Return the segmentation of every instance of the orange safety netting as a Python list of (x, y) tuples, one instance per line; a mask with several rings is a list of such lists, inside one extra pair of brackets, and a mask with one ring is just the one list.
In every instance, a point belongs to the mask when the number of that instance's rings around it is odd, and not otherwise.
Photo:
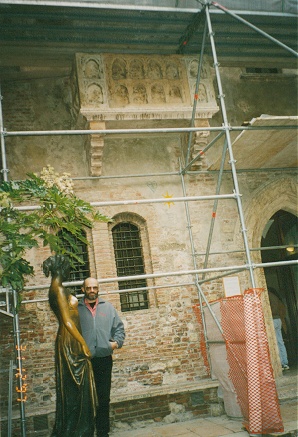
[[(220, 352), (220, 346), (211, 345), (212, 352), (211, 357), (211, 365), (215, 372), (215, 376), (226, 385), (225, 378), (229, 378), (232, 383), (236, 393), (237, 401), (244, 419), (244, 426), (250, 434), (265, 434), (283, 431), (283, 427), (274, 377), (270, 359), (268, 342), (260, 297), (261, 289), (251, 289), (244, 292), (244, 296), (240, 295), (218, 300), (215, 304), (218, 308), (218, 313), (223, 334), (219, 334), (225, 343), (226, 355), (223, 359), (227, 361), (227, 375), (223, 375), (224, 362), (217, 364), (216, 360), (222, 360), (223, 356), (217, 357), (216, 346)], [(204, 307), (204, 313), (206, 322), (207, 336), (209, 341), (208, 331), (210, 327), (210, 335), (214, 337), (214, 324), (211, 320), (211, 315), (208, 308)], [(199, 312), (197, 306), (195, 313)], [(219, 368), (218, 376), (216, 373)]]

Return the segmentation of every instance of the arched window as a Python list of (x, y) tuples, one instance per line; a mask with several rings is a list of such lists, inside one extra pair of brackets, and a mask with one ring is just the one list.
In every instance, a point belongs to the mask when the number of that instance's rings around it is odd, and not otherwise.
[[(129, 222), (121, 222), (113, 227), (112, 232), (117, 275), (121, 277), (139, 275), (145, 274), (143, 254), (139, 228), (135, 225)], [(148, 294), (147, 290), (142, 290), (138, 291), (132, 291), (125, 293), (124, 292), (120, 293), (121, 311), (128, 311), (139, 310), (148, 308)], [(146, 279), (139, 279), (133, 280), (132, 279), (125, 281), (119, 281), (119, 290), (141, 288), (147, 287), (147, 283)]]
[[(90, 276), (90, 271), (87, 244), (82, 241), (78, 238), (74, 236), (69, 232), (65, 230), (58, 232), (62, 239), (64, 247), (66, 251), (66, 257), (68, 252), (75, 253), (71, 242), (75, 244), (77, 248), (76, 255), (82, 259), (84, 263), (80, 263), (77, 259), (73, 259), (74, 267), (71, 269), (69, 281), (82, 281)], [(81, 293), (81, 285), (73, 287), (75, 293)], [(86, 232), (82, 231), (82, 235), (86, 240)]]

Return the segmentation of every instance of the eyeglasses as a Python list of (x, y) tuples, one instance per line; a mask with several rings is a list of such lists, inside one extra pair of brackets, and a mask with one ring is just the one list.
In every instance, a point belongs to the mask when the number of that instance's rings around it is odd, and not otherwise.
[(95, 287), (91, 286), (87, 287), (89, 286), (85, 287), (85, 291), (90, 292), (88, 291), (95, 290), (93, 291), (98, 291), (98, 287), (96, 285)]

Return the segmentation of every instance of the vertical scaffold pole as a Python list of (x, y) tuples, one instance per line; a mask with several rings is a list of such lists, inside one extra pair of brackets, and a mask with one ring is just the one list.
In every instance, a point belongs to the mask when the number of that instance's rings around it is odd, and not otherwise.
[(0, 135), (1, 153), (2, 167), (1, 172), (3, 175), (3, 179), (4, 181), (8, 181), (8, 171), (6, 161), (6, 151), (5, 147), (4, 130), (3, 120), (2, 107), (2, 99), (1, 86), (0, 88)]
[[(197, 288), (200, 306), (201, 311), (204, 331), (204, 336), (207, 345), (208, 343), (207, 334), (204, 316), (203, 309), (202, 311), (203, 301), (204, 301), (220, 332), (223, 333), (222, 327), (221, 326), (205, 295), (199, 282), (198, 274), (196, 272), (195, 277), (195, 284)], [(185, 204), (185, 208), (187, 220), (188, 231), (190, 240), (192, 256), (194, 269), (197, 270), (198, 268), (195, 254), (195, 250), (193, 237), (192, 230), (190, 215), (188, 203), (186, 199)], [(186, 192), (184, 178), (183, 174), (181, 172), (181, 179), (183, 194), (186, 198)]]
[(244, 245), (250, 277), (252, 288), (256, 288), (253, 267), (251, 260), (250, 252), (249, 248), (247, 235), (247, 231), (244, 218), (240, 192), (239, 187), (236, 169), (231, 140), (230, 131), (230, 127), (228, 121), (225, 103), (225, 97), (223, 92), (220, 73), (215, 44), (210, 15), (209, 4), (207, 4), (205, 9), (210, 41), (211, 45), (215, 71), (216, 75), (218, 90), (219, 94), (218, 97), (220, 102), (221, 110), (223, 121), (223, 127), (225, 131), (227, 146), (230, 158), (229, 162), (231, 166), (231, 169), (234, 186), (234, 190), (236, 198), (237, 205)]
[(26, 421), (25, 412), (26, 390), (26, 385), (23, 381), (25, 371), (23, 367), (23, 362), (22, 349), (20, 337), (20, 327), (18, 314), (17, 310), (18, 304), (18, 293), (13, 289), (13, 297), (14, 319), (13, 317), (14, 325), (15, 346), (16, 354), (16, 372), (17, 384), (18, 400), (20, 407), (21, 431), (21, 436), (26, 437)]
[(13, 360), (10, 360), (9, 371), (9, 383), (8, 402), (8, 420), (7, 437), (11, 437), (12, 435), (12, 403), (13, 383), (13, 374), (14, 364)]
[[(218, 204), (218, 199), (215, 199), (213, 206), (210, 226), (208, 239), (207, 246), (204, 263), (204, 269), (207, 268), (209, 257), (211, 246), (216, 216)], [(222, 183), (223, 172), (225, 160), (227, 148), (227, 141), (225, 140), (223, 149), (222, 153), (222, 157), (219, 174), (218, 173), (218, 178), (216, 190), (216, 195), (220, 194), (221, 183)], [(202, 278), (205, 279), (205, 273), (203, 273)]]
[[(19, 319), (17, 311), (18, 299), (17, 292), (13, 289), (13, 323), (15, 346), (15, 354), (17, 374), (17, 382), (18, 400), (20, 404), (21, 432), (21, 437), (26, 437), (26, 428), (25, 407), (24, 403), (26, 398), (26, 394), (24, 394), (26, 390), (26, 386), (23, 382), (23, 361), (21, 344), (20, 337), (20, 330)], [(1, 172), (3, 175), (3, 180), (8, 182), (8, 170), (6, 162), (6, 153), (5, 144), (3, 119), (2, 106), (2, 98), (1, 87), (0, 89), (0, 123), (1, 149), (2, 167)]]
[[(196, 83), (195, 87), (193, 105), (192, 115), (190, 127), (193, 127), (194, 125), (195, 116), (198, 98), (198, 93), (201, 76), (202, 67), (203, 63), (203, 57), (204, 53), (206, 36), (207, 32), (207, 24), (205, 19), (204, 28), (202, 42), (200, 56), (197, 75)], [(188, 144), (187, 148), (186, 165), (188, 165), (190, 160), (190, 158), (191, 146), (193, 133), (192, 130), (189, 134)]]

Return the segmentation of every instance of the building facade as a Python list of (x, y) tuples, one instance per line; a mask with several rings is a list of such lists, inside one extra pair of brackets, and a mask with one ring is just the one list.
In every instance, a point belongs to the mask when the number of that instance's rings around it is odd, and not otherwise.
[[(203, 57), (200, 85), (195, 89), (201, 57), (188, 55), (157, 55), (78, 52), (74, 55), (71, 74), (66, 76), (2, 82), (3, 125), (7, 131), (49, 131), (48, 135), (11, 136), (6, 138), (7, 166), (10, 180), (25, 179), (28, 172), (39, 172), (49, 164), (59, 173), (68, 172), (73, 179), (76, 196), (97, 205), (98, 210), (114, 220), (110, 223), (97, 223), (87, 234), (86, 261), (90, 275), (100, 279), (100, 293), (116, 307), (124, 322), (127, 335), (124, 347), (114, 353), (112, 400), (113, 424), (149, 420), (177, 420), (177, 415), (219, 414), (222, 410), (217, 391), (218, 382), (211, 378), (204, 342), (204, 328), (194, 309), (201, 297), (195, 279), (206, 279), (200, 287), (209, 303), (226, 296), (224, 280), (216, 271), (217, 267), (242, 266), (247, 263), (237, 201), (233, 198), (220, 198), (215, 212), (213, 195), (217, 194), (224, 139), (219, 139), (211, 149), (201, 153), (217, 134), (212, 128), (222, 124), (215, 69), (211, 57)], [(245, 148), (251, 151), (241, 163), (243, 149), (237, 150), (239, 131), (231, 131), (231, 138), (235, 145), (236, 160), (241, 162), (238, 179), (245, 224), (253, 261), (257, 265), (263, 262), (261, 247), (265, 242), (267, 225), (278, 214), (286, 214), (286, 223), (296, 223), (297, 203), (296, 164), (283, 161), (282, 154), (275, 147), (277, 139), (266, 135), (259, 144), (255, 139), (243, 137)], [(27, 397), (25, 405), (29, 432), (42, 432), (52, 425), (55, 408), (54, 350), (57, 322), (47, 302), (48, 282), (42, 272), (41, 264), (50, 254), (46, 247), (28, 252), (28, 258), (35, 268), (35, 275), (28, 280), (19, 312), (21, 340), (26, 371)], [(224, 66), (220, 68), (229, 119), (233, 126), (252, 124), (254, 119), (285, 120), (295, 124), (297, 75), (293, 69), (251, 70), (242, 66)], [(297, 291), (293, 283), (287, 283), (288, 292), (279, 287), (286, 270), (288, 278), (294, 274), (291, 266), (272, 269), (255, 268), (256, 287), (265, 289), (262, 299), (272, 362), (276, 376), (281, 373), (266, 289), (269, 284), (278, 287), (288, 308), (289, 337), (287, 347), (293, 349), (295, 321), (291, 319), (290, 301)], [(9, 364), (14, 355), (14, 331), (11, 317), (1, 314), (1, 387), (8, 388)], [(232, 173), (227, 169), (222, 174), (220, 194), (233, 194), (235, 187)], [(238, 280), (240, 293), (252, 287), (248, 269), (240, 269), (231, 276)], [(14, 432), (18, 432), (19, 402), (13, 392)], [(90, 135), (65, 133), (51, 135), (50, 131), (81, 130), (90, 130)], [(208, 263), (204, 265), (211, 223), (214, 227)], [(287, 144), (292, 141), (288, 129), (278, 132)], [(2, 415), (8, 406), (8, 396), (1, 394)], [(143, 276), (140, 280), (117, 281), (116, 277)], [(186, 173), (181, 172), (186, 163), (199, 156)], [(215, 268), (213, 272), (190, 273), (205, 267)], [(186, 131), (192, 118), (197, 131)], [(285, 238), (283, 245), (292, 243)], [(272, 158), (278, 164), (270, 165)]]

